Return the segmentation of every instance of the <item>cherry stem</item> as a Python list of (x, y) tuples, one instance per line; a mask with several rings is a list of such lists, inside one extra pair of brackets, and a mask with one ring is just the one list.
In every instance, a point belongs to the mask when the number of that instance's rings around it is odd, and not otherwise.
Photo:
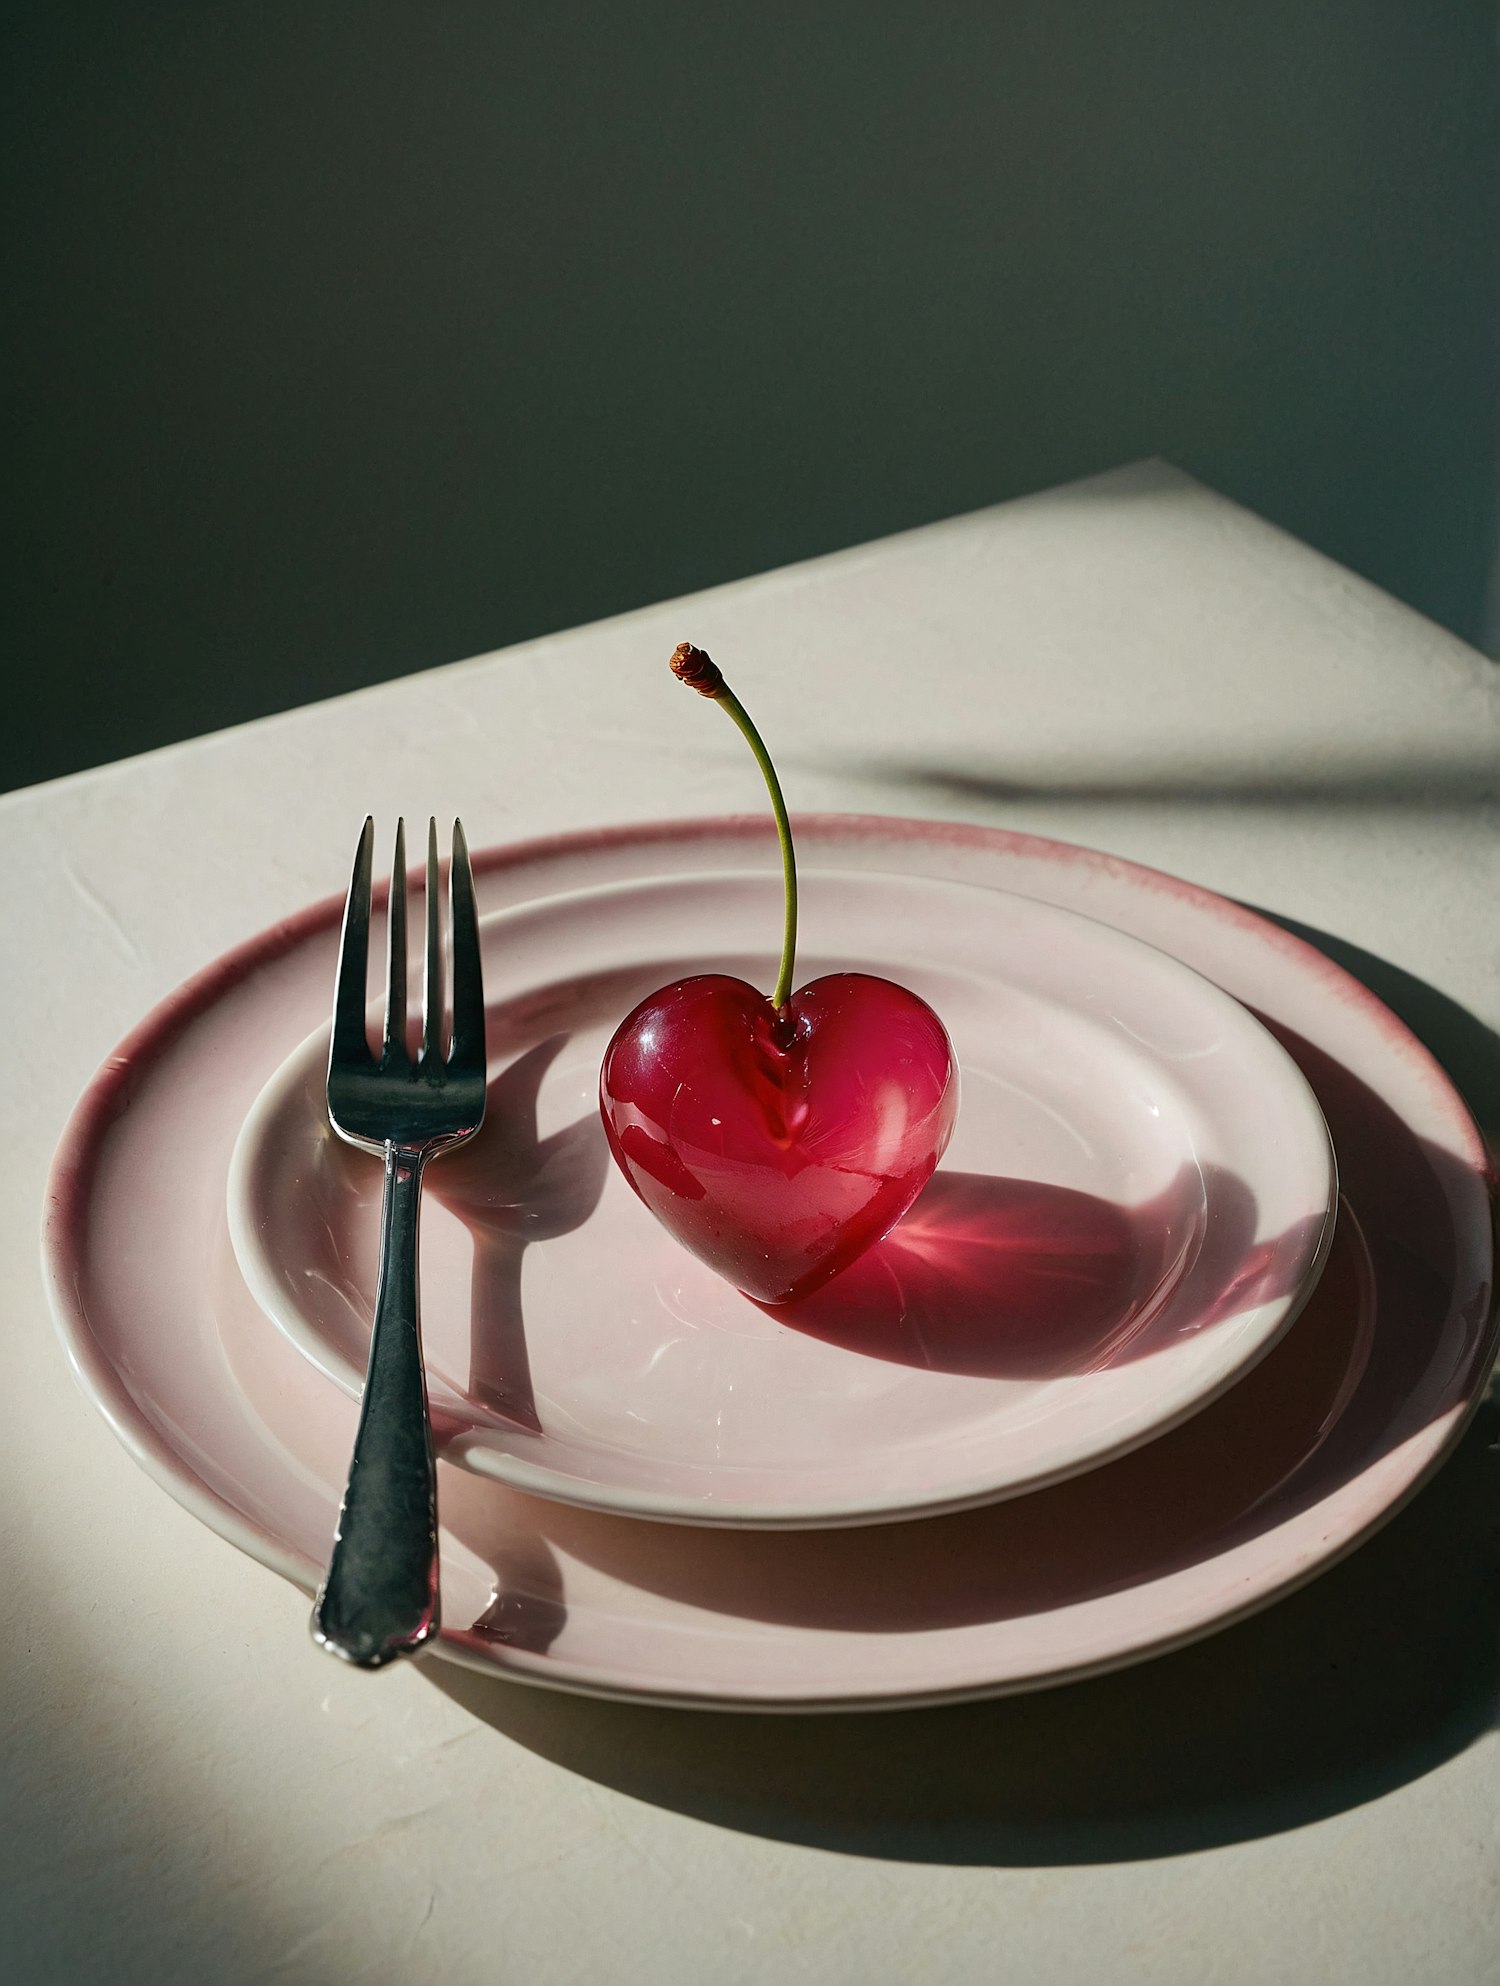
[(790, 1026), (790, 1017), (786, 1012), (794, 974), (798, 895), (794, 847), (781, 787), (771, 759), (753, 721), (723, 679), (722, 673), (707, 653), (688, 641), (676, 647), (668, 663), (676, 677), (700, 694), (722, 704), (748, 742), (765, 779), (773, 808), (782, 856), (785, 904), (783, 945), (779, 973), (771, 1003), (781, 1020)]
[(723, 707), (747, 740), (765, 779), (775, 819), (782, 857), (785, 903), (783, 941), (779, 971), (771, 1004), (779, 1011), (785, 1007), (792, 989), (797, 931), (798, 895), (795, 854), (790, 825), (779, 781), (770, 756), (753, 722), (735, 695), (726, 685), (713, 694), (713, 700)]

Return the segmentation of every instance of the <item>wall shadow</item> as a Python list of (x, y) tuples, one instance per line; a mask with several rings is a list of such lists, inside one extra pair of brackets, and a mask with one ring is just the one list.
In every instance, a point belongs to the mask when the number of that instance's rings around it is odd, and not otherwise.
[(1495, 37), (1490, 0), (1264, 0), (1253, 8), (1068, 0), (1047, 9), (873, 0), (808, 7), (486, 8), (363, 0), (339, 9), (58, 0), (15, 11), (0, 86), (0, 196), (7, 200), (9, 722), (0, 738), (0, 786), (44, 777), (1043, 488), (1144, 456), (1164, 455), (1472, 640), (1482, 634), (1496, 514)]
[(1003, 805), (1185, 803), (1193, 806), (1327, 810), (1374, 808), (1420, 812), (1459, 812), (1500, 804), (1500, 770), (1491, 751), (1479, 751), (1471, 758), (1407, 753), (1399, 759), (1334, 761), (1303, 769), (1234, 762), (1156, 765), (1129, 775), (1030, 772), (992, 773), (959, 765), (943, 766), (893, 759), (841, 760), (840, 771), (868, 778), (893, 781), (943, 800)]
[[(111, 1636), (58, 1609), (50, 1567), (15, 1554), (10, 1569), (26, 1582), (31, 1645), (46, 1650), (44, 1682), (24, 1641), (11, 1641), (1, 1670), (11, 1714), (0, 1781), (0, 1839), (5, 1845), (5, 1879), (0, 1885), (0, 1970), (12, 1986), (67, 1986), (106, 1979), (113, 1986), (194, 1986), (208, 1978), (227, 1986), (294, 1978), (300, 1986), (342, 1986), (349, 1976), (347, 1959), (324, 1934), (338, 1893), (307, 1870), (290, 1879), (283, 1843), (250, 1802), (243, 1813), (216, 1752), (163, 1730), (169, 1719), (164, 1699), (186, 1672), (180, 1665), (146, 1675), (118, 1662)], [(296, 1635), (305, 1619), (306, 1601), (267, 1576), (260, 1585), (266, 1634)], [(211, 1724), (216, 1706), (227, 1703), (237, 1665), (253, 1658), (225, 1647), (214, 1686), (190, 1685), (193, 1714)], [(170, 1539), (173, 1525), (196, 1528), (185, 1512), (164, 1507), (152, 1489), (149, 1522)], [(306, 1768), (272, 1740), (260, 1767), (267, 1774)], [(374, 1986), (397, 1980), (395, 1967), (367, 1977)], [(308, 1701), (297, 1712), (317, 1715)]]

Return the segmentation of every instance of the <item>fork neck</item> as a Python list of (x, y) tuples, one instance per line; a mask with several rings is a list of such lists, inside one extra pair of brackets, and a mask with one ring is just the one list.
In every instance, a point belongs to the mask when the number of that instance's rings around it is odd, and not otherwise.
[(381, 1267), (376, 1300), (377, 1319), (394, 1299), (397, 1309), (409, 1315), (407, 1322), (419, 1341), (419, 1305), (417, 1275), (419, 1232), (419, 1207), (423, 1173), (428, 1153), (421, 1148), (387, 1144), (384, 1157), (384, 1184), (381, 1219), (382, 1236)]

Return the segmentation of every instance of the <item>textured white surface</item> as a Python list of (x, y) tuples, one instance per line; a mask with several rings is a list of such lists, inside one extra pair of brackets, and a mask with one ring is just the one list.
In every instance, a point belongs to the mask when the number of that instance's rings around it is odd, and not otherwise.
[(1489, 663), (1360, 582), (1165, 468), (1143, 467), (178, 748), (3, 800), (4, 998), (16, 1054), (5, 1139), (6, 1382), (0, 1396), (6, 1594), (3, 1969), (20, 1980), (439, 1980), (943, 1982), (1470, 1982), (1492, 1977), (1500, 1832), (1493, 1738), (1478, 1735), (1496, 1698), (1493, 1461), (1473, 1439), (1398, 1526), (1308, 1592), (1195, 1651), (1042, 1699), (893, 1718), (777, 1725), (555, 1700), (482, 1680), (344, 1674), (310, 1649), (303, 1598), (211, 1537), (137, 1471), (66, 1377), (33, 1265), (43, 1172), (68, 1108), (97, 1062), (151, 1003), (224, 946), (341, 883), (357, 817), (462, 813), (475, 844), (617, 819), (757, 808), (760, 793), (739, 741), (670, 682), (662, 659), (685, 636), (719, 657), (777, 750), (793, 806), (947, 815), (1055, 833), (1159, 865), (1359, 944), (1463, 1005), (1471, 1022), (1430, 1001), (1468, 1073), (1491, 1076), (1500, 1005), (1500, 678)]

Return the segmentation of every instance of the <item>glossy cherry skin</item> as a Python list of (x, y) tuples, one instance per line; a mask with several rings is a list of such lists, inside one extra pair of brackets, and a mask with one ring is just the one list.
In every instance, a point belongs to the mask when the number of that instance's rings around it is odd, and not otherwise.
[(601, 1111), (611, 1150), (636, 1193), (681, 1243), (747, 1295), (771, 1304), (806, 1295), (831, 1279), (883, 1236), (906, 1211), (931, 1175), (951, 1136), (958, 1105), (958, 1070), (946, 1032), (933, 1010), (912, 992), (879, 977), (850, 973), (825, 976), (793, 994), (781, 1014), (752, 985), (720, 974), (678, 980), (647, 998), (620, 1024), (601, 1068)]

